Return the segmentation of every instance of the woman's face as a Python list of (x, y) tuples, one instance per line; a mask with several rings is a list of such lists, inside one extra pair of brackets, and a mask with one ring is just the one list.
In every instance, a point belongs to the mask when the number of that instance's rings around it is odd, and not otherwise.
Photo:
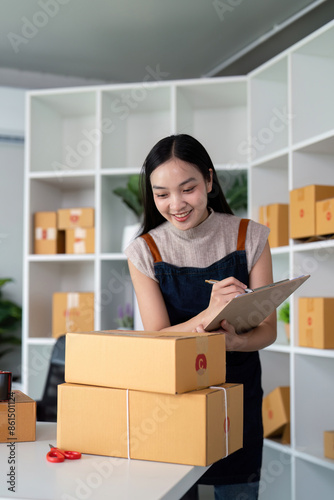
[(179, 229), (186, 230), (194, 227), (201, 223), (208, 217), (207, 200), (207, 194), (212, 190), (212, 171), (210, 171), (211, 177), (209, 182), (205, 180), (201, 172), (193, 165), (178, 159), (173, 158), (167, 162), (162, 164), (153, 171), (150, 178), (154, 201), (157, 209), (166, 220), (170, 222)]

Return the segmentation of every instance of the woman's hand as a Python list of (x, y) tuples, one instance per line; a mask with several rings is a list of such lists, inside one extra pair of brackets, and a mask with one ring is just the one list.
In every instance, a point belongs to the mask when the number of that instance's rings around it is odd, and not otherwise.
[[(225, 334), (225, 339), (226, 351), (236, 351), (241, 350), (247, 340), (247, 336), (243, 334), (244, 335), (238, 335), (235, 331), (234, 327), (226, 320), (221, 321), (221, 328), (214, 331)], [(206, 333), (202, 325), (200, 325), (194, 330), (198, 333)]]
[(209, 305), (207, 311), (211, 313), (218, 313), (222, 308), (227, 303), (236, 296), (244, 293), (247, 286), (235, 278), (233, 277), (229, 277), (212, 285), (212, 290)]

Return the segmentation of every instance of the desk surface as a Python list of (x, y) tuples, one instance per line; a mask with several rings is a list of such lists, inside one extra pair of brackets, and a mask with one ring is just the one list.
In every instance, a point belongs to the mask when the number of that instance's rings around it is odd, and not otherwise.
[[(12, 499), (71, 500), (104, 500), (155, 500), (159, 499), (170, 500), (179, 499), (201, 476), (208, 468), (143, 461), (91, 455), (82, 455), (81, 460), (71, 461), (67, 460), (62, 463), (49, 463), (46, 459), (46, 454), (49, 450), (49, 443), (56, 445), (56, 423), (37, 423), (36, 442), (16, 443), (11, 452), (10, 447), (5, 443), (0, 443), (0, 498)], [(10, 466), (9, 462), (12, 457), (15, 461), (15, 479), (12, 475), (15, 492), (8, 490), (10, 486), (9, 480)]]

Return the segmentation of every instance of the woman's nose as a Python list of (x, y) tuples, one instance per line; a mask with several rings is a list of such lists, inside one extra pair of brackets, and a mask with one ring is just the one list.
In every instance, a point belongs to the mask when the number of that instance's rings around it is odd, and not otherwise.
[(186, 204), (182, 197), (182, 195), (176, 194), (171, 196), (170, 205), (170, 206), (173, 210), (177, 210), (181, 208), (184, 208)]

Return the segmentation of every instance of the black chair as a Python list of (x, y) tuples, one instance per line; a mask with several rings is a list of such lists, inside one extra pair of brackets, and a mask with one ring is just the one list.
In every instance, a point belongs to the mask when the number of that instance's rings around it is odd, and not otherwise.
[(57, 422), (57, 388), (58, 384), (64, 383), (65, 363), (65, 335), (58, 338), (53, 348), (50, 363), (43, 394), (42, 399), (37, 402), (37, 416), (36, 414), (37, 421), (52, 422)]

